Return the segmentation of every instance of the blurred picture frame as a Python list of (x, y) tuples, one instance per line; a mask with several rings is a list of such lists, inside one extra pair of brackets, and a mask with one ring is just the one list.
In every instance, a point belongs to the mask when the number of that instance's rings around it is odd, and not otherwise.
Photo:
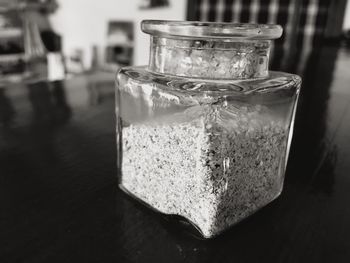
[(139, 9), (149, 9), (158, 8), (169, 7), (169, 0), (140, 0)]
[(113, 66), (113, 65), (117, 67), (128, 66), (132, 65), (133, 61), (134, 51), (134, 22), (130, 21), (109, 21), (107, 31), (107, 43), (105, 52), (106, 60), (106, 64)]

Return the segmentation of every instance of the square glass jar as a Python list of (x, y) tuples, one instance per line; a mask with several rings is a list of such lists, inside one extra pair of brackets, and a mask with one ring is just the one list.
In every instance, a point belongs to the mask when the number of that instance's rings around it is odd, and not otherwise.
[(130, 67), (122, 68), (117, 75), (116, 100), (117, 130), (117, 151), (120, 188), (133, 197), (157, 211), (167, 215), (176, 215), (192, 224), (205, 239), (213, 237), (255, 212), (278, 197), (282, 190), (289, 150), (293, 131), (294, 119), (301, 81), (299, 76), (281, 72), (268, 71), (269, 52), (271, 40), (282, 36), (282, 27), (274, 25), (185, 22), (148, 20), (142, 22), (142, 30), (151, 35), (150, 61), (148, 66)]

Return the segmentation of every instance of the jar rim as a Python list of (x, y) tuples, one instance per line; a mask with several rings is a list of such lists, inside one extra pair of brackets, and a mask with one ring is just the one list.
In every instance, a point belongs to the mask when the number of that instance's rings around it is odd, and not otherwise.
[(141, 23), (141, 30), (146, 33), (156, 36), (162, 37), (177, 38), (181, 37), (186, 38), (200, 38), (223, 39), (235, 39), (258, 40), (269, 40), (281, 37), (283, 30), (280, 25), (270, 24), (237, 23), (215, 22), (184, 21), (166, 20), (143, 20)]

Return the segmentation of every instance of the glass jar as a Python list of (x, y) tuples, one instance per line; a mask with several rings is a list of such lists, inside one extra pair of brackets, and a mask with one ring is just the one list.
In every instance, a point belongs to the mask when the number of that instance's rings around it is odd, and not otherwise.
[(116, 103), (119, 185), (126, 193), (159, 212), (169, 215), (177, 215), (191, 223), (206, 239), (214, 236), (252, 214), (278, 197), (282, 190), (285, 172), (292, 135), (295, 114), (301, 80), (298, 76), (281, 72), (268, 71), (269, 53), (271, 40), (282, 36), (282, 27), (275, 25), (157, 21), (147, 20), (142, 22), (142, 30), (151, 35), (150, 61), (148, 66), (130, 67), (122, 68), (117, 75)]

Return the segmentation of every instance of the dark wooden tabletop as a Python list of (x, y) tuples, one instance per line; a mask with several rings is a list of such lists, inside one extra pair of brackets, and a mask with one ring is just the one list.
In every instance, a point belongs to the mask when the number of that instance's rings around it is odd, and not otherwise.
[(214, 239), (202, 241), (187, 234), (182, 228), (143, 207), (118, 190), (117, 184), (113, 73), (90, 73), (58, 82), (38, 82), (0, 87), (0, 263), (84, 262), (256, 262), (350, 262), (350, 164), (350, 52), (343, 48), (328, 47), (323, 49), (310, 59), (304, 69), (302, 91), (296, 119), (296, 125), (283, 193), (278, 199), (246, 220)]

